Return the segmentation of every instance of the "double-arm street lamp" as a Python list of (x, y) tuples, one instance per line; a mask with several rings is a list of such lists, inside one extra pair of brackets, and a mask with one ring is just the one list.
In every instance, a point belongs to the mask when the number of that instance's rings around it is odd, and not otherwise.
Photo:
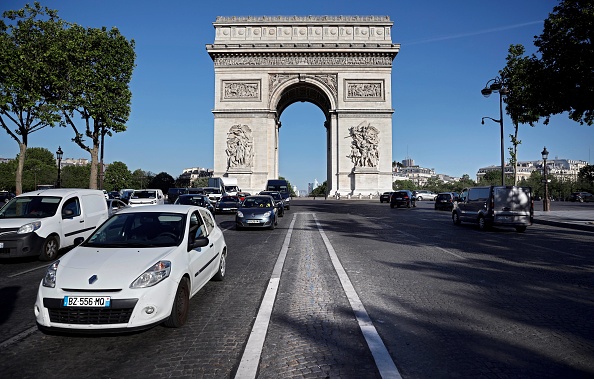
[(62, 152), (60, 145), (57, 151), (56, 150), (56, 155), (58, 163), (58, 170), (57, 183), (56, 187), (59, 188), (61, 188), (61, 162), (63, 155), (63, 150)]
[(503, 114), (503, 103), (502, 99), (508, 92), (502, 81), (498, 76), (496, 78), (489, 80), (481, 91), (481, 94), (486, 97), (488, 97), (494, 92), (499, 93), (500, 117), (498, 120), (490, 117), (483, 117), (481, 122), (484, 126), (484, 119), (489, 119), (500, 124), (501, 161), (501, 185), (505, 185), (505, 171), (504, 148), (504, 137)]
[(547, 168), (547, 160), (549, 152), (547, 150), (545, 146), (543, 150), (541, 153), (543, 160), (543, 174), (544, 192), (543, 207), (543, 211), (549, 211), (550, 209), (550, 202), (548, 192)]

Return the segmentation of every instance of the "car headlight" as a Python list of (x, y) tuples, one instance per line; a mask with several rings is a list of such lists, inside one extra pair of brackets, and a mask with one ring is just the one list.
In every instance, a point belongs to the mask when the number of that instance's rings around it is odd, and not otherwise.
[(41, 227), (41, 223), (40, 221), (36, 221), (36, 222), (29, 223), (22, 226), (18, 229), (17, 234), (23, 234), (30, 233), (37, 230)]
[(264, 213), (263, 217), (269, 217), (271, 215), (271, 211), (268, 211)]
[(159, 261), (148, 269), (136, 279), (131, 283), (130, 288), (144, 288), (153, 286), (160, 282), (169, 276), (171, 271), (171, 261)]
[(58, 266), (60, 261), (58, 260), (54, 262), (47, 268), (46, 273), (43, 279), (42, 283), (44, 287), (55, 288), (56, 282), (56, 278)]
[(243, 218), (244, 216), (242, 212), (238, 210), (236, 214), (238, 217)]

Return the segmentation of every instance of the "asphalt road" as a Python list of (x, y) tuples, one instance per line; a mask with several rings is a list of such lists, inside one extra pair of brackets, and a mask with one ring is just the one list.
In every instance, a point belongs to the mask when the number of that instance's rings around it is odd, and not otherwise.
[[(276, 230), (235, 231), (232, 215), (217, 215), (217, 222), (224, 229), (229, 251), (226, 281), (210, 283), (192, 299), (189, 323), (179, 330), (158, 326), (143, 332), (120, 335), (46, 335), (36, 330), (33, 314), (34, 298), (46, 264), (34, 260), (0, 261), (0, 372), (2, 377), (89, 378), (151, 377), (233, 378), (249, 356), (255, 354), (257, 378), (375, 378), (382, 377), (425, 378), (579, 378), (594, 377), (594, 255), (594, 233), (535, 224), (524, 233), (502, 228), (481, 233), (474, 225), (453, 226), (448, 212), (434, 211), (432, 202), (420, 202), (416, 208), (391, 209), (378, 201), (295, 200)], [(272, 283), (277, 286), (261, 349), (255, 351), (249, 341), (263, 331), (254, 327), (266, 301)], [(385, 351), (397, 371), (384, 371), (389, 365), (381, 351)], [(372, 343), (374, 334), (379, 337), (380, 345)]]

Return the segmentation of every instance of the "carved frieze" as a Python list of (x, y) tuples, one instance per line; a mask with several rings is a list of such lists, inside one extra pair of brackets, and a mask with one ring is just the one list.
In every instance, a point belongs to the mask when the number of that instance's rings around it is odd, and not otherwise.
[(383, 80), (345, 80), (345, 92), (344, 90), (345, 97), (345, 101), (376, 101), (385, 99), (384, 90), (384, 84)]
[(351, 146), (351, 153), (346, 157), (350, 158), (355, 168), (360, 167), (377, 167), (379, 160), (379, 130), (366, 121), (362, 121), (358, 126), (349, 128), (349, 135), (352, 139)]
[(218, 54), (212, 58), (216, 67), (283, 67), (306, 66), (317, 66), (321, 67), (336, 66), (342, 66), (391, 67), (394, 54), (370, 55), (338, 54), (296, 54), (286, 55), (282, 54), (274, 55), (229, 54)]
[(261, 97), (260, 80), (234, 80), (236, 81), (222, 80), (222, 101), (259, 101)]
[(237, 124), (232, 126), (227, 134), (227, 147), (225, 151), (227, 155), (227, 169), (232, 168), (247, 168), (252, 167), (253, 157), (253, 139), (252, 132), (248, 125)]

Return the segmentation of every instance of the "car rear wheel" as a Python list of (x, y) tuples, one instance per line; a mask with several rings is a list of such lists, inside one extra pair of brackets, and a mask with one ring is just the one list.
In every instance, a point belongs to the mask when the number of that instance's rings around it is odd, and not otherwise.
[(41, 252), (38, 258), (43, 261), (52, 261), (57, 257), (59, 248), (59, 241), (57, 237), (53, 236), (48, 236), (45, 241), (42, 248)]
[(421, 196), (417, 196), (417, 201), (422, 201), (423, 199), (423, 197)]
[(461, 223), (461, 221), (458, 213), (457, 212), (453, 212), (452, 215), (452, 219), (454, 224), (456, 225), (460, 225)]
[(189, 288), (188, 279), (184, 277), (181, 281), (176, 292), (172, 308), (171, 314), (163, 324), (167, 327), (174, 328), (178, 328), (184, 325), (187, 320), (188, 315), (189, 311)]

